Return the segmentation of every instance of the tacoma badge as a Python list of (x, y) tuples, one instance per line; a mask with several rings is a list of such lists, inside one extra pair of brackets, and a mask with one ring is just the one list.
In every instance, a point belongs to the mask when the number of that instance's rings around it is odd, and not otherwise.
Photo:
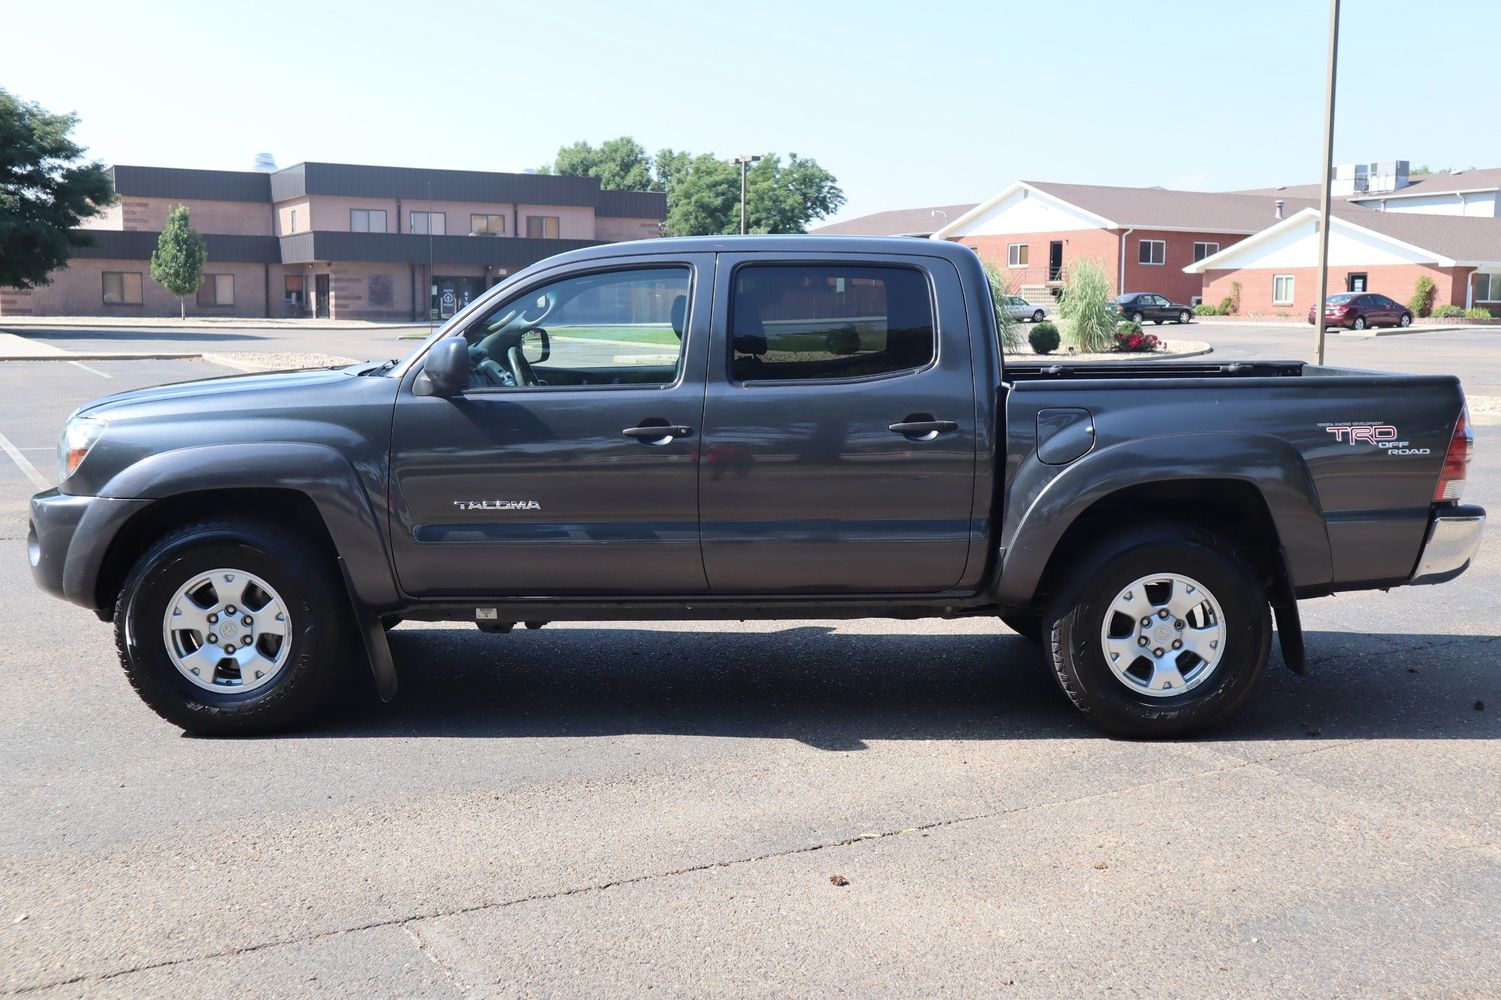
[(530, 500), (457, 500), (453, 501), (454, 506), (461, 510), (542, 510), (539, 501)]

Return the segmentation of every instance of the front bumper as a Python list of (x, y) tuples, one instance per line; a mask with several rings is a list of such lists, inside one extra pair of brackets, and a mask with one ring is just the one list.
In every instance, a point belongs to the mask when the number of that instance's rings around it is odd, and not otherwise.
[(1428, 532), (1415, 569), (1409, 582), (1413, 584), (1438, 584), (1454, 579), (1468, 568), (1480, 546), (1486, 517), (1484, 509), (1473, 505), (1457, 505), (1438, 509), (1431, 516)]
[(147, 500), (101, 498), (69, 495), (53, 489), (32, 497), (28, 541), (28, 555), (35, 583), (46, 592), (93, 610), (100, 610), (97, 589), (98, 578), (111, 542), (128, 519), (149, 504)]

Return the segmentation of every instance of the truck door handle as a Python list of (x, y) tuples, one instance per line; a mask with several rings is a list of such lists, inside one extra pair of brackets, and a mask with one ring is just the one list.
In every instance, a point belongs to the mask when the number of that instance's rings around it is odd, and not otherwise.
[(908, 420), (890, 424), (888, 428), (891, 432), (899, 434), (918, 440), (931, 440), (940, 434), (952, 432), (958, 429), (957, 422), (949, 420), (919, 419), (917, 420)]
[(651, 424), (626, 428), (622, 430), (622, 434), (649, 444), (664, 444), (675, 438), (691, 436), (692, 428), (681, 425)]

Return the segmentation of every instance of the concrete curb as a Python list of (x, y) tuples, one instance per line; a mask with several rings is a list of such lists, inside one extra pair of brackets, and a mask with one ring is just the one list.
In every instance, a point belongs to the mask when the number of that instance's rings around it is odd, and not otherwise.
[(1075, 363), (1093, 363), (1105, 361), (1132, 361), (1146, 363), (1200, 356), (1213, 353), (1213, 347), (1205, 342), (1190, 341), (1188, 349), (1147, 354), (1139, 352), (1116, 352), (1083, 354), (1062, 352), (1043, 355), (1027, 352), (1003, 354), (1003, 363), (1036, 363), (1065, 365)]
[(83, 361), (124, 361), (147, 360), (203, 360), (203, 354), (198, 352), (123, 352), (117, 353), (81, 352), (79, 353), (36, 355), (0, 355), (0, 362), (60, 362)]

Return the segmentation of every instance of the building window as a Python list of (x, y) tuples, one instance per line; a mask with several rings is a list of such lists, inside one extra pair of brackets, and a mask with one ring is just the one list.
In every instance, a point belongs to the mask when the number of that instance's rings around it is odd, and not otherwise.
[(1008, 245), (1008, 267), (1027, 267), (1029, 258), (1029, 245), (1024, 243), (1014, 243)]
[(300, 316), (304, 313), (305, 297), (304, 277), (298, 273), (294, 275), (286, 275), (284, 279), (284, 311), (289, 316)]
[(1144, 265), (1163, 265), (1165, 261), (1165, 241), (1144, 239), (1139, 241), (1139, 248), (1138, 263)]
[(496, 214), (471, 214), (471, 235), (490, 236), (499, 236), (505, 234), (505, 216)]
[(102, 275), (102, 302), (106, 305), (142, 305), (142, 272), (126, 272), (104, 271)]
[(368, 232), (383, 233), (387, 232), (387, 215), (386, 210), (352, 209), (350, 215), (350, 232)]
[(428, 235), (446, 235), (446, 213), (440, 212), (410, 212), (410, 233)]
[(1276, 275), (1274, 278), (1273, 305), (1292, 305), (1294, 301), (1295, 289), (1295, 278), (1291, 275)]
[(1490, 302), (1501, 301), (1501, 274), (1476, 273), (1475, 281), (1474, 301), (1481, 302), (1481, 301)]
[(1195, 242), (1193, 260), (1196, 263), (1220, 251), (1220, 244), (1217, 242)]
[(234, 306), (234, 283), (232, 274), (205, 274), (197, 292), (197, 304), (202, 307), (223, 306)]
[(559, 217), (545, 216), (527, 216), (527, 237), (535, 239), (559, 239)]
[(733, 378), (739, 382), (868, 378), (918, 370), (932, 363), (937, 351), (930, 285), (924, 273), (914, 268), (843, 265), (745, 265), (734, 273), (729, 311)]
[(296, 233), (297, 229), (298, 217), (296, 208), (295, 209), (290, 210), (290, 218), (289, 233)]

